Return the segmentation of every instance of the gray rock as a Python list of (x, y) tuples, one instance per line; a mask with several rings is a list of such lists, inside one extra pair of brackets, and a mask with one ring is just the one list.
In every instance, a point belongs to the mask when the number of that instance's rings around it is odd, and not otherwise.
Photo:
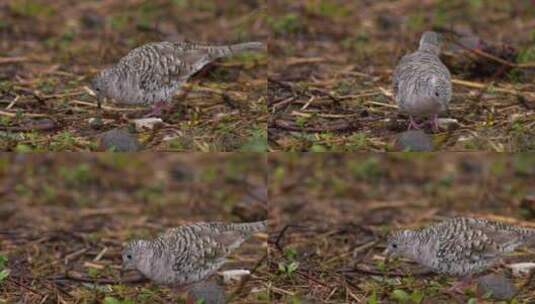
[(517, 287), (513, 284), (512, 280), (500, 274), (491, 274), (484, 276), (477, 279), (477, 289), (479, 294), (484, 295), (490, 294), (493, 299), (500, 300), (509, 300), (513, 298), (517, 292)]
[(409, 151), (418, 152), (429, 151), (433, 151), (432, 137), (424, 132), (420, 130), (411, 130), (400, 133), (397, 137), (395, 143), (394, 148), (399, 151)]
[(202, 302), (204, 304), (225, 304), (225, 294), (224, 290), (221, 286), (216, 283), (212, 281), (207, 281), (194, 284), (188, 289), (188, 295), (191, 299), (191, 302), (196, 303)]
[(393, 256), (403, 256), (431, 269), (438, 273), (461, 276), (473, 275), (487, 270), (498, 263), (506, 254), (514, 251), (517, 247), (535, 242), (535, 229), (482, 219), (462, 217), (456, 217), (416, 230), (403, 230), (392, 233), (388, 239), (386, 253)]
[(183, 286), (204, 280), (216, 272), (225, 262), (228, 255), (237, 248), (254, 233), (265, 230), (267, 223), (263, 221), (250, 223), (200, 223), (180, 226), (166, 231), (153, 240), (138, 240), (130, 241), (123, 251), (123, 270), (136, 269), (149, 279), (161, 284), (171, 284), (179, 286)]
[(139, 151), (142, 147), (137, 138), (132, 134), (122, 129), (112, 129), (112, 130), (102, 133), (100, 137), (100, 149), (107, 151), (124, 152), (134, 152)]

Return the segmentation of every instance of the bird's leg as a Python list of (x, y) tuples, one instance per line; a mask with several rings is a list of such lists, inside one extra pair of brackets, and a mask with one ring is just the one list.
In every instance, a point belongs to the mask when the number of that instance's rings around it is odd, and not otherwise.
[(161, 101), (154, 103), (154, 105), (152, 107), (150, 112), (145, 115), (144, 114), (144, 118), (153, 117), (157, 117), (162, 116), (162, 110), (165, 111), (171, 110), (170, 109), (170, 103), (164, 102), (165, 101)]
[(421, 125), (420, 126), (410, 114), (409, 116), (409, 123), (408, 130), (411, 130), (412, 128), (416, 129), (420, 129)]
[(473, 278), (471, 276), (467, 276), (458, 281), (452, 286), (449, 289), (448, 287), (448, 292), (452, 293), (463, 294), (464, 294), (464, 290), (468, 288), (471, 283), (473, 282)]
[(439, 124), (438, 121), (438, 114), (435, 114), (431, 120), (430, 120), (432, 128), (434, 132), (439, 132), (440, 130)]

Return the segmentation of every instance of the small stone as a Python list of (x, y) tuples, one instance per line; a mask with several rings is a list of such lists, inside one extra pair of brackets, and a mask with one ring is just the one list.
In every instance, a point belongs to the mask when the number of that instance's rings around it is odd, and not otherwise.
[(97, 130), (103, 127), (103, 122), (101, 118), (100, 117), (96, 117), (94, 118), (90, 118), (88, 121), (91, 128)]
[(192, 167), (185, 163), (180, 163), (173, 166), (170, 171), (171, 176), (174, 180), (182, 182), (189, 182), (194, 180), (195, 178), (196, 173), (194, 169)]
[(453, 130), (459, 128), (460, 125), (457, 119), (449, 118), (439, 118), (438, 120), (438, 124), (441, 129), (449, 130)]
[(478, 278), (477, 283), (477, 288), (478, 292), (483, 296), (489, 294), (493, 299), (500, 300), (509, 300), (514, 297), (517, 292), (517, 289), (511, 280), (500, 274), (490, 274), (485, 276)]
[(106, 151), (111, 150), (117, 152), (134, 152), (139, 151), (142, 147), (137, 138), (132, 134), (124, 130), (120, 129), (113, 129), (103, 133), (100, 138), (100, 149)]
[(399, 151), (409, 151), (418, 152), (429, 151), (433, 151), (433, 145), (431, 136), (427, 134), (421, 130), (411, 130), (400, 133), (397, 138), (395, 143), (394, 148)]
[(140, 132), (154, 129), (155, 127), (160, 125), (163, 124), (163, 120), (160, 118), (151, 117), (153, 118), (146, 118), (138, 119), (134, 120), (135, 130), (138, 132)]
[(207, 281), (194, 284), (188, 289), (188, 296), (192, 303), (220, 304), (225, 304), (225, 295), (224, 290), (221, 286), (216, 283), (212, 281)]
[(518, 277), (528, 275), (531, 271), (535, 269), (535, 263), (531, 262), (527, 262), (525, 263), (517, 263), (508, 265), (506, 266), (512, 270), (512, 272), (513, 276)]
[(243, 280), (246, 277), (250, 275), (250, 271), (249, 270), (241, 269), (236, 269), (234, 270), (227, 270), (219, 272), (219, 273), (222, 277), (225, 284), (227, 284), (234, 281), (239, 282)]

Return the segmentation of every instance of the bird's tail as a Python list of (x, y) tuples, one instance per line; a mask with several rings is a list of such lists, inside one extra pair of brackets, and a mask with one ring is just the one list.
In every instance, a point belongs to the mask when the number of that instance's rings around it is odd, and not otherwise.
[(526, 228), (527, 232), (527, 245), (530, 247), (535, 247), (535, 228)]
[(263, 220), (265, 221), (252, 222), (248, 223), (237, 223), (233, 224), (234, 228), (237, 230), (249, 232), (258, 232), (265, 231), (267, 228), (267, 220)]
[(242, 43), (224, 46), (212, 47), (211, 52), (214, 56), (219, 58), (229, 56), (243, 52), (252, 51), (261, 51), (265, 50), (265, 44), (261, 42), (245, 42), (247, 43)]

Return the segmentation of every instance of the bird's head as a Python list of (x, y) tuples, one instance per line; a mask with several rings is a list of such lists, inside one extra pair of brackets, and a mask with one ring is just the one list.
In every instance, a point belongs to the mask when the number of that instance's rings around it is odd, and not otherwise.
[(414, 249), (413, 232), (409, 230), (402, 230), (393, 232), (388, 236), (387, 241), (386, 248), (384, 252), (387, 258), (394, 257), (410, 257)]
[(105, 69), (100, 72), (91, 80), (90, 87), (93, 92), (95, 97), (97, 98), (97, 102), (100, 104), (103, 98), (109, 95), (110, 86), (111, 86), (114, 79), (112, 71), (109, 69)]
[(140, 264), (144, 261), (146, 254), (147, 249), (148, 251), (148, 241), (142, 240), (134, 240), (127, 243), (122, 252), (122, 266), (123, 270), (133, 270), (138, 269)]
[(428, 95), (433, 99), (439, 102), (441, 106), (441, 111), (447, 110), (447, 106), (451, 98), (451, 84), (448, 79), (440, 77), (433, 76), (428, 83), (429, 87)]

